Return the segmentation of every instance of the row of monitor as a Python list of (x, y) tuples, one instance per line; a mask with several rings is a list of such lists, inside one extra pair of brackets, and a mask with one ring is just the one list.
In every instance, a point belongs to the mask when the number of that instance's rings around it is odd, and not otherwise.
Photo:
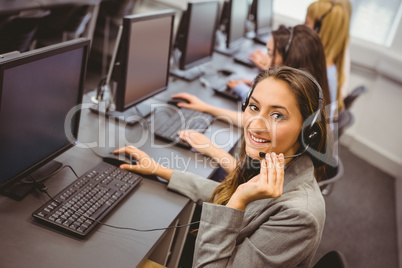
[[(80, 110), (84, 89), (87, 62), (90, 46), (90, 40), (82, 38), (18, 54), (10, 53), (0, 58), (0, 191), (18, 200), (31, 190), (34, 181), (58, 168), (59, 164), (47, 164), (74, 145), (78, 137)], [(137, 104), (168, 88), (173, 30), (175, 14), (174, 9), (150, 13), (126, 16), (123, 20), (123, 28), (116, 52), (116, 59), (111, 66), (112, 80), (116, 85), (112, 93), (116, 111), (127, 111)], [(214, 35), (217, 28), (219, 9), (218, 0), (206, 0), (208, 1), (190, 2), (182, 17), (178, 32), (173, 47), (182, 51), (179, 67), (185, 69), (210, 60), (214, 49)], [(239, 25), (234, 18), (244, 11), (239, 9), (248, 0), (230, 0), (224, 5), (220, 21), (226, 23), (229, 39), (227, 46), (231, 45)], [(259, 2), (270, 2), (271, 0), (255, 0), (256, 5), (254, 9), (260, 10)], [(255, 17), (261, 16), (257, 11)]]

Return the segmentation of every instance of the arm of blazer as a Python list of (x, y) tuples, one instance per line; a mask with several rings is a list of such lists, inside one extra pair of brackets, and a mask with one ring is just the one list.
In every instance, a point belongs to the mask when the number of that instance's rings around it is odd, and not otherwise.
[(219, 184), (218, 182), (208, 179), (199, 176), (191, 173), (178, 171), (174, 170), (172, 175), (168, 184), (168, 189), (175, 191), (189, 198), (193, 201), (200, 205), (205, 201), (207, 201), (211, 198), (212, 194), (215, 189)]
[(242, 226), (244, 211), (237, 210), (220, 205), (204, 203), (202, 211), (201, 221), (195, 247), (193, 267), (309, 267), (312, 257), (313, 257), (320, 242), (321, 234), (320, 224), (313, 214), (306, 210), (294, 208), (285, 208), (269, 217), (253, 232), (248, 235), (241, 241), (236, 241)]

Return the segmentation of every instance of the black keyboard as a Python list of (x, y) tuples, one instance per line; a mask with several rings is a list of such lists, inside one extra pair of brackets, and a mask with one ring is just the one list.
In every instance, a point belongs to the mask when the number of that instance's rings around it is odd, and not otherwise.
[(184, 108), (180, 108), (179, 110), (166, 108), (168, 109), (160, 109), (155, 111), (155, 120), (156, 120), (154, 133), (155, 137), (160, 139), (188, 149), (192, 148), (188, 143), (180, 139), (177, 133), (181, 130), (187, 129), (191, 129), (197, 131), (201, 133), (205, 132), (213, 121), (214, 117), (212, 115), (200, 112), (195, 110)]
[(248, 55), (238, 55), (234, 57), (234, 60), (235, 62), (251, 68), (252, 68), (256, 67), (254, 63), (248, 58)]
[(141, 181), (142, 177), (133, 173), (119, 168), (105, 162), (102, 162), (94, 168), (76, 180), (56, 195), (54, 196), (54, 200), (50, 200), (32, 214), (33, 217), (42, 223), (53, 228), (80, 238), (87, 236), (97, 225), (96, 221), (100, 221), (130, 193)]

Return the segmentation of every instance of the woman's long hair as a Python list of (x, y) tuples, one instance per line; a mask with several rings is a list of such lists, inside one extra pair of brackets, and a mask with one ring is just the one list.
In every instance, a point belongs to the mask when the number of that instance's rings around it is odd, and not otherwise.
[[(338, 3), (337, 1), (315, 1), (307, 8), (307, 16), (315, 22), (327, 13), (322, 20), (320, 30), (318, 34), (321, 39), (325, 52), (327, 62), (332, 62), (336, 65), (337, 71), (337, 93), (338, 109), (343, 109), (344, 105), (341, 89), (345, 80), (344, 67), (344, 60), (345, 52), (347, 48), (349, 40), (350, 13), (351, 13), (350, 4), (348, 9), (346, 4), (342, 1)], [(331, 9), (331, 12), (327, 12)]]
[[(262, 81), (269, 78), (277, 80), (284, 81), (295, 96), (299, 110), (303, 118), (303, 122), (307, 120), (310, 116), (316, 112), (318, 108), (319, 98), (318, 90), (312, 81), (306, 76), (295, 69), (284, 66), (280, 67), (276, 67), (260, 72), (254, 81), (252, 90)], [(249, 159), (246, 154), (245, 147), (245, 141), (243, 136), (242, 141), (242, 147), (240, 151), (240, 159), (237, 163), (236, 167), (215, 190), (210, 201), (219, 204), (226, 204), (237, 188), (239, 184), (243, 183), (250, 179), (250, 176), (257, 175), (252, 172), (248, 172), (247, 168), (250, 168)], [(325, 109), (322, 109), (320, 119), (316, 124), (316, 130), (319, 134), (319, 141), (311, 145), (310, 149), (326, 156), (327, 145), (329, 141), (326, 125), (326, 120)], [(327, 159), (316, 159), (313, 155), (309, 153), (314, 165), (315, 169), (319, 169)]]
[(315, 31), (304, 25), (298, 25), (293, 28), (293, 37), (287, 50), (286, 47), (289, 42), (290, 36), (290, 28), (280, 25), (277, 30), (272, 32), (272, 36), (274, 43), (274, 50), (273, 54), (274, 60), (278, 52), (283, 57), (283, 65), (304, 70), (313, 75), (321, 86), (324, 96), (324, 106), (330, 103), (329, 87), (326, 66), (326, 60), (323, 45), (319, 36)]

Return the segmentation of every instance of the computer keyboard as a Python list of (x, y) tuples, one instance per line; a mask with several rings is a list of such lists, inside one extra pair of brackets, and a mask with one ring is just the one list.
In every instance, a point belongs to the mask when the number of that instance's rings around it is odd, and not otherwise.
[(53, 228), (80, 238), (86, 237), (102, 219), (128, 195), (135, 188), (136, 188), (142, 179), (142, 177), (133, 173), (119, 168), (105, 162), (101, 163), (73, 182), (50, 200), (43, 205), (32, 214), (35, 219), (44, 224)]
[(192, 129), (197, 131), (201, 133), (205, 132), (213, 121), (214, 117), (212, 115), (200, 112), (195, 110), (184, 108), (180, 108), (179, 110), (173, 109), (160, 109), (155, 111), (155, 119), (156, 121), (154, 133), (155, 137), (178, 146), (190, 149), (191, 147), (187, 142), (183, 141), (179, 138), (178, 133), (181, 130), (188, 129)]
[(248, 55), (237, 55), (233, 58), (235, 62), (251, 68), (252, 68), (256, 67), (254, 63), (248, 58)]
[(209, 84), (216, 94), (225, 97), (234, 101), (240, 101), (241, 99), (239, 95), (237, 94), (227, 86), (227, 82), (229, 81), (230, 77), (215, 75), (216, 76), (211, 76), (207, 79)]

